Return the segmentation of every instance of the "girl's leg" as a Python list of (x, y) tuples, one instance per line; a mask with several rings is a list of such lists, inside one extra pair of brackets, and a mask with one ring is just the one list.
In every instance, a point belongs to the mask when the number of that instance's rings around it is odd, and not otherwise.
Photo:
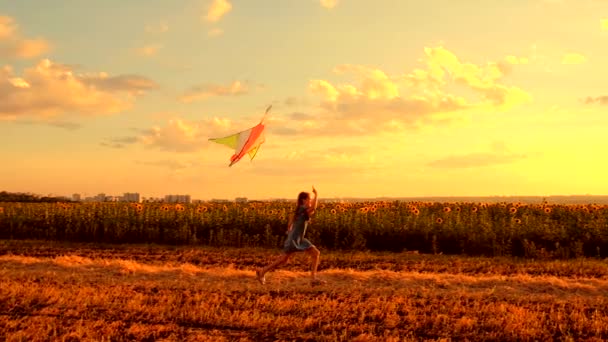
[(258, 280), (263, 284), (265, 283), (265, 274), (270, 271), (280, 266), (288, 261), (291, 255), (291, 253), (285, 253), (276, 258), (276, 260), (265, 268), (258, 269), (256, 272)]
[(306, 253), (310, 255), (312, 260), (311, 261), (311, 273), (312, 279), (313, 281), (317, 281), (316, 277), (318, 265), (319, 265), (320, 251), (315, 247), (313, 246), (306, 250)]

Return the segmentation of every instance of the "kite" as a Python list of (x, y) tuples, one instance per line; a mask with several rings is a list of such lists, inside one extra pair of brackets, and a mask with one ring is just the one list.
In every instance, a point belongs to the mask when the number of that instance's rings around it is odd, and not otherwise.
[(254, 159), (261, 145), (265, 142), (264, 131), (265, 126), (264, 121), (272, 106), (272, 105), (267, 108), (263, 118), (261, 120), (257, 125), (251, 128), (225, 137), (208, 139), (209, 140), (229, 147), (236, 150), (230, 159), (230, 167), (240, 160), (243, 157), (248, 154), (251, 162)]

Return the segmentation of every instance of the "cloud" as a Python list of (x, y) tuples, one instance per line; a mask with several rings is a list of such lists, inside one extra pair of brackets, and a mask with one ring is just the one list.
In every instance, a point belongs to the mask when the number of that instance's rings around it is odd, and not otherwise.
[(338, 0), (320, 0), (320, 3), (322, 7), (329, 9), (331, 9), (337, 6), (338, 2)]
[(593, 104), (608, 105), (608, 95), (603, 95), (605, 96), (592, 97), (588, 97), (584, 100), (585, 104)]
[(526, 65), (530, 63), (530, 62), (529, 58), (525, 57), (519, 57), (511, 55), (505, 57), (505, 62), (511, 65)]
[(165, 21), (161, 21), (160, 23), (152, 25), (146, 25), (145, 28), (145, 32), (152, 34), (154, 34), (165, 33), (169, 31), (169, 26), (167, 22)]
[(526, 158), (528, 156), (521, 154), (515, 154), (510, 152), (504, 143), (500, 142), (495, 142), (492, 147), (493, 152), (484, 152), (454, 155), (439, 159), (430, 162), (426, 165), (435, 168), (471, 168), (486, 167), (512, 163)]
[(225, 15), (232, 10), (232, 6), (230, 2), (226, 0), (213, 0), (207, 8), (207, 12), (205, 16), (205, 19), (210, 22), (217, 22)]
[[(369, 66), (353, 65), (348, 64), (337, 66), (333, 72), (338, 75), (352, 75), (356, 83), (348, 83), (337, 85), (323, 79), (314, 79), (309, 81), (309, 91), (321, 98), (320, 107), (322, 112), (317, 115), (317, 127), (311, 124), (306, 133), (339, 134), (367, 134), (379, 131), (398, 131), (423, 125), (444, 123), (457, 120), (458, 114), (471, 109), (490, 109), (507, 110), (531, 101), (531, 95), (517, 87), (505, 85), (501, 81), (513, 65), (527, 63), (526, 58), (508, 57), (502, 61), (478, 65), (461, 61), (454, 53), (442, 47), (424, 49), (424, 61), (427, 67), (415, 69), (408, 73), (397, 75), (390, 75), (380, 69)], [(458, 87), (475, 95), (469, 98), (450, 92)]]
[(39, 38), (26, 38), (21, 35), (18, 27), (13, 18), (6, 16), (0, 16), (0, 57), (7, 58), (17, 58), (30, 59), (42, 55), (50, 50), (50, 45), (45, 39)]
[(81, 80), (86, 84), (95, 86), (97, 89), (112, 92), (126, 92), (135, 95), (140, 95), (149, 90), (157, 89), (159, 85), (151, 79), (138, 75), (127, 75), (109, 76), (106, 72), (96, 74), (82, 75)]
[(600, 24), (601, 29), (604, 31), (608, 31), (608, 18), (604, 18), (606, 19), (601, 19)]
[(237, 96), (247, 94), (249, 91), (249, 87), (247, 84), (240, 81), (235, 81), (228, 86), (218, 85), (200, 85), (194, 86), (187, 90), (179, 99), (181, 102), (188, 103), (199, 100), (204, 100), (211, 97), (224, 96)]
[(157, 126), (143, 132), (140, 141), (146, 146), (150, 148), (155, 148), (169, 152), (187, 153), (199, 151), (209, 145), (207, 140), (211, 137), (234, 132), (231, 131), (233, 124), (229, 119), (216, 118), (208, 119), (196, 122), (192, 122), (177, 118), (169, 119), (166, 125), (162, 126)]
[(18, 121), (13, 121), (13, 123), (25, 125), (45, 125), (53, 127), (60, 128), (68, 130), (76, 130), (82, 127), (77, 123), (68, 121), (46, 120), (20, 120)]
[(471, 154), (451, 156), (433, 161), (427, 164), (428, 166), (436, 168), (469, 168), (484, 167), (511, 163), (525, 158), (525, 155), (503, 155), (491, 153), (471, 153)]
[(150, 57), (156, 55), (161, 48), (162, 48), (162, 44), (148, 44), (135, 50), (137, 54), (141, 56)]
[(576, 65), (586, 63), (587, 59), (584, 55), (576, 53), (567, 53), (563, 55), (562, 60), (562, 64), (569, 65)]
[(293, 97), (293, 96), (285, 99), (282, 104), (288, 107), (305, 106), (310, 105), (309, 101), (307, 99), (303, 98)]
[(315, 118), (315, 116), (308, 114), (299, 112), (295, 112), (291, 114), (290, 113), (289, 118), (290, 120), (299, 121), (305, 121), (314, 120)]
[(13, 118), (24, 116), (49, 117), (64, 114), (109, 114), (121, 112), (129, 108), (136, 95), (140, 95), (146, 91), (157, 87), (156, 83), (142, 76), (134, 75), (125, 75), (111, 76), (103, 72), (99, 73), (77, 74), (71, 67), (55, 63), (45, 58), (34, 66), (24, 70), (21, 76), (15, 74), (10, 66), (0, 67), (0, 117)]
[(208, 31), (208, 36), (211, 37), (216, 37), (222, 35), (224, 31), (222, 29), (218, 28), (213, 28)]
[(133, 136), (127, 136), (125, 137), (113, 138), (103, 142), (100, 145), (107, 147), (119, 149), (124, 148), (128, 145), (134, 144), (138, 142), (140, 138)]
[(136, 161), (137, 164), (156, 167), (167, 168), (173, 171), (177, 171), (182, 170), (200, 165), (200, 163), (191, 161), (187, 162), (175, 160), (171, 160), (167, 159), (168, 160), (148, 161)]

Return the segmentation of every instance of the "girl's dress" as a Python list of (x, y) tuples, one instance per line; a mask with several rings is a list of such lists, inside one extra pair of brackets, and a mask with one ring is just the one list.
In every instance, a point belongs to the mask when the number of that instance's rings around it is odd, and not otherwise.
[(306, 206), (302, 205), (297, 208), (297, 210), (291, 231), (289, 233), (287, 238), (284, 243), (283, 251), (287, 253), (304, 251), (314, 246), (310, 241), (304, 238), (305, 233), (307, 228), (308, 222), (310, 218), (306, 210)]

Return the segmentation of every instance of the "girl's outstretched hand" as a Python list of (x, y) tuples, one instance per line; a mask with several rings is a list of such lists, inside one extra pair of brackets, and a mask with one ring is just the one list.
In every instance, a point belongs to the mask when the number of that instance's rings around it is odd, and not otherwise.
[(317, 190), (315, 188), (313, 184), (312, 188), (312, 192), (316, 195), (317, 194)]

